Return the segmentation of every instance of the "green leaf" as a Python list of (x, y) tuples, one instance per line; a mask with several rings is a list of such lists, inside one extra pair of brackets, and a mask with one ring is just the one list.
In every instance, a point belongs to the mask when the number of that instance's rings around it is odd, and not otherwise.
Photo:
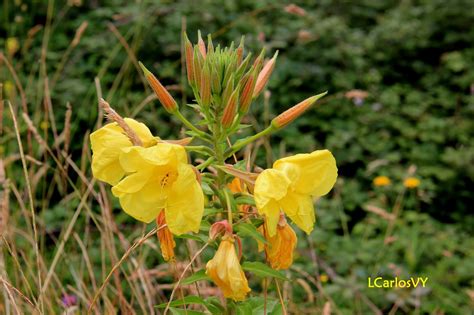
[(210, 279), (205, 273), (205, 271), (206, 270), (202, 269), (196, 272), (192, 275), (182, 280), (181, 283), (183, 285), (188, 285), (193, 283), (197, 281), (207, 280), (211, 280)]
[[(173, 301), (170, 303), (170, 307), (180, 306), (189, 304), (193, 304), (206, 305), (206, 304), (205, 300), (198, 296), (187, 296), (183, 298), (178, 300)], [(167, 302), (154, 306), (157, 308), (165, 308), (168, 304)]]
[(223, 314), (225, 313), (225, 309), (221, 304), (218, 298), (217, 298), (213, 296), (206, 299), (207, 306), (206, 304), (206, 306), (210, 312), (214, 315), (218, 315)]
[(262, 277), (273, 277), (278, 279), (287, 281), (288, 279), (282, 273), (271, 268), (265, 264), (264, 264), (260, 262), (245, 262), (242, 264), (242, 268), (246, 271), (248, 271)]
[(173, 308), (170, 307), (171, 314), (176, 315), (205, 315), (206, 313), (201, 312), (193, 310), (187, 310), (183, 309)]
[(236, 203), (239, 204), (246, 204), (250, 205), (255, 206), (255, 202), (253, 197), (249, 195), (241, 195), (236, 198)]
[(263, 235), (257, 231), (257, 230), (254, 225), (247, 223), (241, 223), (234, 225), (234, 227), (238, 234), (242, 236), (249, 236), (262, 243), (266, 244), (267, 242)]
[(205, 243), (207, 242), (207, 236), (206, 236), (199, 234), (182, 234), (180, 235), (176, 235), (173, 237), (177, 238), (186, 239), (190, 239)]

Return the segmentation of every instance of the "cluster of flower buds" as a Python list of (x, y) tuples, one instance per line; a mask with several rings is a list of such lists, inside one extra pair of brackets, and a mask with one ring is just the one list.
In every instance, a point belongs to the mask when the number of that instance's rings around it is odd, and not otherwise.
[(233, 43), (228, 47), (222, 49), (219, 45), (215, 48), (209, 35), (207, 47), (199, 34), (198, 44), (193, 45), (185, 34), (185, 47), (186, 65), (188, 80), (192, 88), (197, 103), (209, 126), (221, 126), (225, 129), (236, 127), (243, 115), (247, 113), (253, 100), (259, 95), (264, 88), (274, 68), (277, 54), (264, 65), (264, 50), (253, 61), (252, 54), (248, 54), (244, 59), (244, 37), (237, 48)]

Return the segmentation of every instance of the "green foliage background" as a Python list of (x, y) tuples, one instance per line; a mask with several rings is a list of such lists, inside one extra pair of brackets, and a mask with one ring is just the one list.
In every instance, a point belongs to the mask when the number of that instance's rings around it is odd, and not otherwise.
[[(30, 114), (39, 122), (43, 119), (43, 87), (33, 82), (43, 69), (51, 76), (57, 71), (79, 25), (85, 21), (89, 23), (77, 47), (72, 50), (51, 91), (58, 128), (62, 128), (67, 101), (73, 106), (73, 156), (80, 154), (85, 130), (92, 130), (97, 119), (97, 96), (93, 78), (98, 77), (105, 97), (124, 117), (134, 114), (163, 138), (175, 137), (180, 125), (155, 102), (136, 113), (137, 106), (151, 91), (140, 79), (138, 72), (115, 35), (109, 29), (108, 22), (116, 26), (138, 58), (167, 85), (179, 87), (173, 94), (178, 100), (183, 94), (179, 90), (184, 78), (181, 72), (181, 31), (184, 24), (191, 40), (196, 41), (197, 30), (213, 34), (214, 42), (227, 45), (245, 35), (248, 51), (256, 52), (264, 46), (269, 57), (279, 49), (277, 66), (268, 86), (271, 96), (267, 106), (261, 98), (252, 108), (255, 128), (260, 130), (271, 117), (307, 97), (328, 90), (329, 94), (318, 107), (271, 139), (274, 160), (284, 152), (305, 152), (319, 148), (329, 148), (337, 159), (340, 179), (332, 197), (319, 203), (317, 227), (311, 238), (317, 254), (337, 275), (324, 284), (342, 313), (367, 312), (367, 305), (355, 303), (357, 292), (362, 291), (383, 311), (389, 311), (396, 302), (401, 312), (409, 313), (415, 309), (431, 313), (443, 311), (449, 314), (467, 313), (472, 304), (467, 291), (474, 288), (473, 233), (474, 125), (474, 2), (468, 0), (440, 1), (293, 1), (307, 12), (304, 16), (288, 13), (284, 8), (291, 3), (266, 0), (216, 1), (78, 1), (76, 5), (56, 1), (51, 9), (54, 15), (47, 51), (47, 69), (40, 68), (43, 31), (33, 37), (30, 48), (24, 50), (29, 30), (36, 25), (46, 25), (48, 6), (47, 1), (3, 1), (0, 5), (0, 47), (5, 47), (7, 38), (17, 37), (21, 48), (12, 59), (22, 81), (28, 84)], [(371, 274), (394, 275), (389, 263), (397, 265), (403, 277), (428, 275), (430, 288), (425, 291), (369, 290), (365, 283)], [(397, 241), (387, 246), (383, 245), (386, 221), (363, 210), (368, 202), (389, 210), (403, 193), (403, 208), (395, 230)], [(312, 270), (310, 239), (300, 235), (300, 256), (294, 264), (304, 270)], [(416, 166), (416, 176), (422, 181), (419, 189), (402, 193), (402, 183), (410, 165)], [(48, 225), (59, 225), (65, 214), (55, 210), (54, 197), (45, 217)], [(393, 181), (387, 189), (374, 188), (371, 181), (378, 175), (388, 175)], [(305, 291), (296, 287), (293, 303), (311, 309), (314, 305), (306, 300)], [(359, 103), (345, 97), (345, 92), (360, 89), (369, 92), (368, 97)], [(5, 156), (16, 150), (13, 138), (2, 135), (0, 144)], [(0, 66), (0, 82), (13, 81), (5, 67)], [(18, 101), (17, 91), (5, 91), (7, 97)], [(259, 163), (265, 167), (264, 151)], [(192, 93), (184, 91), (184, 98)]]

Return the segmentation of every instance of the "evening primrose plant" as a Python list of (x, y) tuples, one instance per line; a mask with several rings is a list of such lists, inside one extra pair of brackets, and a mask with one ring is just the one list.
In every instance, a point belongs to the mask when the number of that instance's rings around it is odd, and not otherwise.
[[(245, 300), (251, 291), (245, 271), (259, 275), (285, 278), (276, 270), (289, 268), (293, 262), (293, 253), (298, 239), (291, 223), (308, 234), (313, 230), (315, 222), (314, 198), (319, 198), (331, 190), (337, 178), (336, 162), (330, 151), (324, 149), (278, 159), (271, 168), (260, 171), (246, 161), (237, 161), (238, 152), (262, 137), (277, 132), (308, 110), (325, 92), (306, 99), (274, 118), (266, 129), (249, 137), (238, 138), (239, 131), (247, 127), (241, 123), (252, 103), (263, 91), (275, 66), (277, 53), (266, 63), (264, 51), (254, 58), (251, 53), (245, 55), (243, 39), (238, 47), (215, 47), (210, 37), (206, 46), (200, 35), (196, 46), (184, 35), (187, 78), (194, 95), (194, 102), (189, 105), (199, 113), (200, 122), (194, 125), (181, 113), (182, 108), (154, 75), (140, 62), (141, 67), (148, 82), (166, 111), (180, 120), (188, 130), (188, 138), (170, 141), (152, 134), (147, 126), (131, 118), (122, 118), (104, 99), (99, 102), (111, 122), (91, 134), (92, 158), (92, 169), (94, 177), (111, 185), (112, 194), (117, 197), (123, 210), (137, 220), (147, 223), (156, 220), (162, 255), (166, 261), (175, 261), (176, 237), (206, 232), (205, 243), (217, 246), (214, 257), (207, 262), (205, 272), (193, 274), (195, 281), (208, 279), (220, 288), (224, 297), (228, 299), (228, 307), (239, 307), (235, 302)], [(240, 237), (235, 234), (237, 230), (246, 230), (241, 235), (256, 239), (267, 263), (259, 262), (240, 263), (243, 249)], [(195, 165), (189, 157), (190, 153), (201, 162)], [(166, 310), (171, 306), (172, 294)], [(208, 311), (215, 312), (208, 304)]]

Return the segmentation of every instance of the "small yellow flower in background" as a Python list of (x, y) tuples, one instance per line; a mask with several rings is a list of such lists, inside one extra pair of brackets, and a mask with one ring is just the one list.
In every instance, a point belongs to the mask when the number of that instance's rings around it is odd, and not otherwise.
[(192, 231), (198, 232), (204, 208), (204, 198), (202, 190), (192, 166), (187, 163), (187, 156), (183, 146), (163, 142), (148, 148), (134, 146), (124, 149), (120, 157), (120, 165), (128, 175), (112, 188), (112, 193), (119, 198), (123, 210), (136, 219), (148, 223), (155, 219), (164, 208), (166, 221), (170, 230), (173, 234), (178, 235)]
[(325, 274), (321, 274), (320, 276), (320, 280), (323, 284), (324, 283), (328, 282), (329, 279), (327, 275)]
[[(94, 177), (109, 184), (114, 185), (118, 183), (124, 176), (125, 172), (119, 161), (123, 149), (133, 146), (132, 142), (125, 134), (123, 129), (116, 123), (110, 123), (90, 134), (90, 140), (93, 153), (92, 160), (92, 171)], [(144, 124), (129, 118), (124, 118), (127, 124), (138, 136), (142, 141), (145, 147), (153, 146), (157, 141), (153, 136), (148, 128)]]
[(3, 85), (4, 91), (5, 94), (4, 94), (6, 98), (10, 98), (10, 99), (14, 97), (15, 93), (15, 85), (10, 81), (5, 81)]
[(20, 48), (20, 44), (17, 38), (15, 37), (11, 37), (6, 39), (6, 50), (9, 56), (13, 56), (19, 49)]
[(280, 215), (280, 209), (299, 227), (308, 234), (312, 231), (315, 221), (315, 216), (312, 196), (317, 197), (323, 196), (329, 192), (335, 184), (337, 177), (337, 169), (336, 162), (330, 151), (326, 150), (319, 150), (308, 154), (299, 154), (278, 160), (273, 164), (273, 168), (264, 170), (257, 178), (254, 189), (254, 195), (258, 212), (266, 217), (266, 226), (269, 236), (274, 236), (277, 231), (277, 226)]
[(277, 270), (282, 269), (287, 269), (293, 264), (293, 253), (296, 246), (297, 240), (296, 234), (292, 228), (287, 223), (283, 215), (282, 215), (278, 224), (276, 234), (273, 236), (269, 236), (265, 229), (264, 225), (260, 226), (259, 230), (264, 236), (268, 243), (264, 244), (259, 242), (259, 251), (265, 250), (267, 260), (272, 268)]
[(158, 230), (157, 234), (160, 244), (162, 255), (165, 261), (169, 261), (170, 260), (174, 261), (175, 258), (174, 249), (176, 246), (173, 235), (167, 226), (162, 228), (161, 228), (166, 222), (164, 211), (161, 211), (156, 220), (157, 224)]
[(386, 176), (378, 176), (374, 178), (373, 181), (374, 186), (381, 187), (387, 186), (391, 185), (391, 179)]
[(419, 186), (420, 184), (420, 180), (417, 178), (413, 177), (409, 177), (405, 179), (403, 184), (404, 184), (405, 187), (409, 189), (413, 189)]
[(40, 126), (40, 127), (43, 131), (47, 131), (49, 127), (49, 122), (44, 120), (45, 121), (41, 121)]
[(218, 249), (214, 257), (206, 264), (206, 273), (221, 290), (226, 298), (231, 298), (235, 301), (243, 301), (250, 290), (247, 279), (240, 264), (239, 259), (236, 253), (234, 241), (233, 237), (230, 235), (225, 235), (222, 239)]

